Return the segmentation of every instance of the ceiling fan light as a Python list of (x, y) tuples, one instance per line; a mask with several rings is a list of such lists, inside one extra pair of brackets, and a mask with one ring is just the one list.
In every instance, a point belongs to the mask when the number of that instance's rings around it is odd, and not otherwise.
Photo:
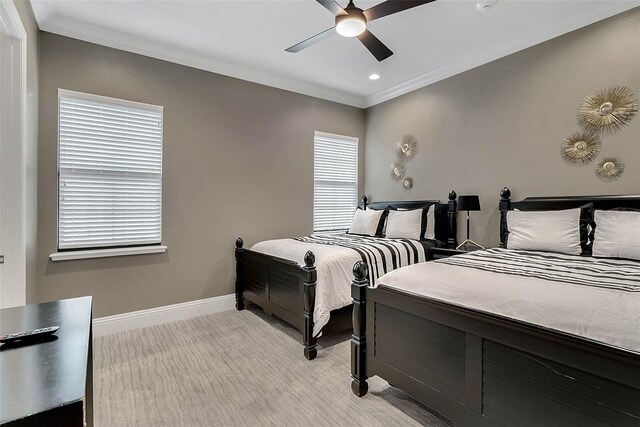
[(340, 15), (336, 17), (336, 25), (335, 27), (338, 34), (345, 37), (355, 37), (363, 33), (366, 29), (366, 19), (362, 16), (358, 16), (358, 14), (351, 14), (347, 15)]

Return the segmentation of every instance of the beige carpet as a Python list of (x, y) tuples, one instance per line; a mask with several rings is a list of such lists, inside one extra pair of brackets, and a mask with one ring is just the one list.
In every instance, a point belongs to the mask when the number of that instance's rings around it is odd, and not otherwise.
[(369, 379), (370, 393), (361, 399), (350, 392), (349, 338), (346, 334), (320, 339), (318, 358), (310, 363), (303, 358), (300, 333), (278, 320), (253, 309), (241, 312), (231, 311), (153, 327), (120, 333), (96, 339), (94, 347), (95, 385), (95, 418), (97, 427), (118, 426), (227, 426), (253, 425), (294, 426), (298, 425), (375, 426), (448, 425), (423, 406), (379, 378)]

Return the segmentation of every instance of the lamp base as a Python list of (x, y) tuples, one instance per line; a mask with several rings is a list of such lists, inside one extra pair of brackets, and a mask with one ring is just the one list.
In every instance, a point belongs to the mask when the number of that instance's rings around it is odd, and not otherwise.
[(469, 251), (485, 249), (486, 248), (482, 246), (469, 239), (466, 239), (465, 241), (456, 247), (457, 250), (461, 250)]

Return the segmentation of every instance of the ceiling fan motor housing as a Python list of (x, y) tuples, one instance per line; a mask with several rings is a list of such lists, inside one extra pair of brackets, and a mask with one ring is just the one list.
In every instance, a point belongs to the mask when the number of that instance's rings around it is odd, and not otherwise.
[(348, 6), (344, 10), (347, 14), (338, 14), (335, 19), (336, 31), (341, 35), (345, 37), (354, 37), (363, 33), (366, 29), (366, 25), (367, 21), (362, 9), (358, 8), (351, 1)]

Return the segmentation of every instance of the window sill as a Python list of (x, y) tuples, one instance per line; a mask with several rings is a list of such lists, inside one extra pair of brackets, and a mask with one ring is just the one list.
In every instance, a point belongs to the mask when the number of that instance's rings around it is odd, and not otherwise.
[(113, 248), (89, 250), (83, 250), (53, 253), (49, 256), (50, 260), (54, 262), (61, 261), (98, 258), (135, 255), (146, 254), (163, 253), (167, 251), (167, 246), (161, 245), (156, 246), (145, 246), (126, 248)]

